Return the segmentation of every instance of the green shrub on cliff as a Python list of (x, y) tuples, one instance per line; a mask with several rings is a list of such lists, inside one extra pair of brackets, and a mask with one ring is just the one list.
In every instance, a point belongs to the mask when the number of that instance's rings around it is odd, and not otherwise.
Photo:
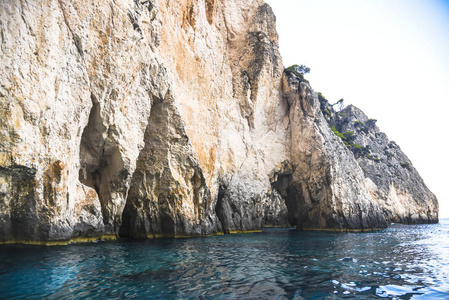
[(362, 122), (358, 121), (355, 121), (353, 122), (355, 127), (359, 130), (367, 134), (368, 132), (368, 130)]
[(338, 108), (335, 110), (340, 111), (344, 108), (344, 99), (341, 99), (336, 102), (337, 103), (332, 104), (332, 106), (336, 106)]
[(360, 144), (352, 143), (351, 146), (350, 150), (352, 151), (355, 156), (360, 157), (365, 156), (370, 159), (371, 159), (370, 151), (367, 147), (359, 145)]
[(403, 162), (399, 164), (401, 165), (401, 166), (405, 168), (408, 168), (410, 165), (410, 163)]
[[(375, 156), (368, 153), (366, 155), (367, 158), (376, 162), (381, 162), (381, 159)], [(376, 153), (375, 155), (377, 155)]]
[(299, 65), (295, 64), (287, 68), (286, 69), (286, 70), (293, 73), (298, 76), (301, 75), (310, 73), (310, 68), (304, 65)]
[(318, 92), (317, 94), (320, 102), (328, 103), (328, 101), (321, 92)]
[(288, 75), (293, 74), (297, 77), (301, 79), (301, 81), (303, 81), (307, 82), (304, 77), (304, 74), (310, 73), (310, 68), (309, 68), (304, 65), (299, 65), (295, 64), (293, 65), (288, 67), (284, 69), (284, 72)]
[(353, 131), (346, 131), (348, 132), (344, 132), (343, 135), (348, 142), (352, 142), (355, 138), (355, 135)]
[(336, 135), (344, 141), (346, 140), (345, 136), (337, 130), (335, 126), (331, 126), (331, 129), (334, 133)]
[(365, 156), (369, 159), (380, 163), (380, 159), (371, 155), (368, 146), (366, 147), (360, 145), (352, 142), (356, 136), (354, 132), (352, 131), (348, 131), (344, 133), (339, 132), (337, 128), (333, 125), (332, 124), (331, 129), (335, 135), (339, 137), (343, 142), (351, 151), (354, 155), (358, 157)]
[(351, 146), (358, 150), (362, 151), (363, 149), (363, 147), (362, 146), (355, 143), (354, 143), (352, 144), (351, 145)]

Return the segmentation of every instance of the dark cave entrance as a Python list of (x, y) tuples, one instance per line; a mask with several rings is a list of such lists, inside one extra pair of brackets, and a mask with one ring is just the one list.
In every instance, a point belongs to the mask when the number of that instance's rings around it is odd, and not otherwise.
[[(285, 225), (293, 226), (297, 225), (295, 213), (296, 208), (295, 201), (293, 198), (294, 192), (291, 186), (292, 180), (292, 176), (291, 172), (286, 174), (280, 174), (276, 175), (277, 179), (271, 182), (272, 191), (272, 202), (280, 201), (280, 205), (285, 204), (286, 209), (287, 210), (280, 215), (281, 222), (288, 223)], [(278, 200), (273, 199), (277, 196)], [(277, 225), (276, 223), (272, 225)]]

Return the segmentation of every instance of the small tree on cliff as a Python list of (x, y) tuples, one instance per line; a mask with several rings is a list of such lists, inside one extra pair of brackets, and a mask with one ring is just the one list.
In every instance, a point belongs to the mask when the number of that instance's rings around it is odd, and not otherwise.
[(298, 65), (296, 64), (291, 66), (286, 69), (287, 71), (291, 72), (300, 77), (304, 77), (300, 75), (302, 75), (310, 73), (310, 68), (304, 65)]
[(340, 100), (333, 104), (331, 105), (334, 106), (336, 105), (337, 107), (337, 111), (341, 111), (344, 107), (344, 99), (340, 99)]

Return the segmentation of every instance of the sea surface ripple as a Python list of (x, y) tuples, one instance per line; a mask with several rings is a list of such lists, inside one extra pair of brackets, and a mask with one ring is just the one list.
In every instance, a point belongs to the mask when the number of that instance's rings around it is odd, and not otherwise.
[(0, 245), (0, 299), (26, 298), (31, 299), (96, 299), (100, 298), (131, 299), (302, 299), (449, 299), (449, 220), (441, 220), (440, 224), (420, 225), (404, 225), (394, 224), (382, 231), (367, 233), (345, 233), (303, 232), (290, 229), (266, 229), (261, 233), (224, 235), (207, 238), (167, 239), (144, 241), (121, 241), (48, 247), (13, 245)]

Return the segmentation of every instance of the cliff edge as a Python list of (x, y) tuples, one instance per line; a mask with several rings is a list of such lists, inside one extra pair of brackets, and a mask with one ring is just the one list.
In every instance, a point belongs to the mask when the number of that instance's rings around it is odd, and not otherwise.
[[(45, 244), (121, 237), (142, 238), (192, 236), (260, 230), (265, 226), (295, 226), (299, 229), (364, 230), (383, 228), (390, 222), (438, 222), (438, 204), (406, 156), (357, 109), (351, 106), (338, 114), (315, 93), (307, 82), (291, 74), (284, 73), (275, 26), (276, 19), (270, 7), (260, 0), (242, 2), (234, 0), (134, 1), (129, 0), (69, 1), (63, 0), (27, 1), (7, 0), (0, 3), (0, 225), (0, 242), (41, 243)], [(354, 132), (349, 143), (335, 134), (337, 128), (343, 132)], [(368, 151), (361, 155), (354, 144)]]

